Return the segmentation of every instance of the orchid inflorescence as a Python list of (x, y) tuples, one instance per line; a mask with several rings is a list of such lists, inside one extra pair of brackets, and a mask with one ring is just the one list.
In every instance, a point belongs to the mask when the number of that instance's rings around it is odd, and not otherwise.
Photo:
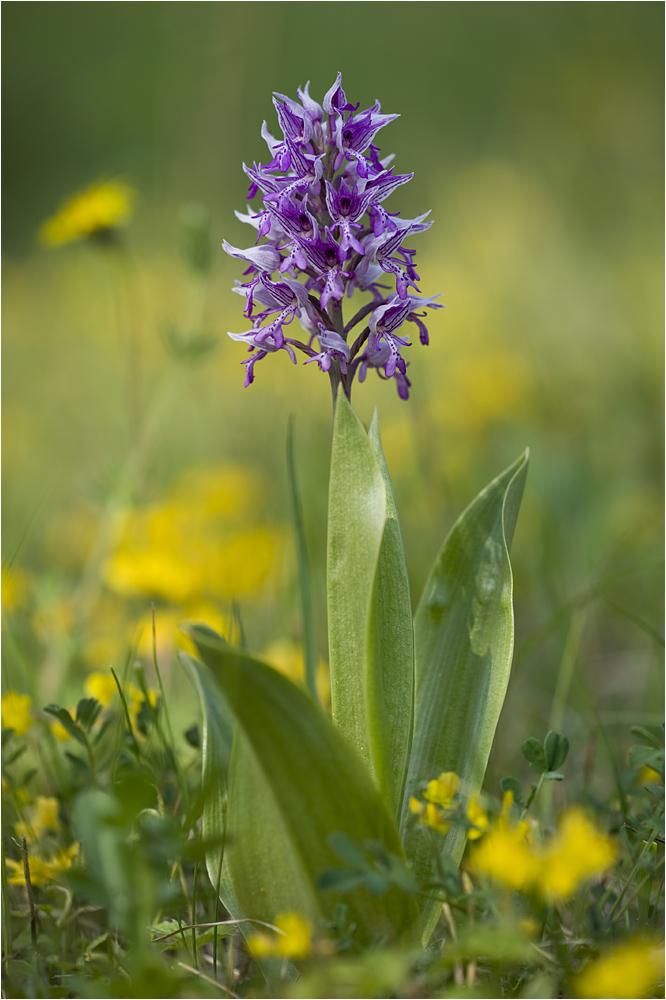
[[(442, 308), (434, 299), (419, 296), (418, 275), (413, 264), (414, 251), (403, 246), (405, 239), (430, 227), (429, 212), (408, 221), (382, 206), (391, 193), (414, 176), (393, 174), (392, 155), (381, 159), (373, 141), (379, 130), (399, 116), (381, 114), (379, 101), (362, 113), (347, 101), (339, 75), (320, 106), (305, 89), (298, 88), (299, 102), (279, 93), (273, 98), (284, 139), (275, 139), (264, 122), (261, 131), (273, 159), (266, 165), (242, 166), (251, 181), (249, 200), (261, 192), (263, 205), (257, 212), (237, 213), (237, 217), (257, 230), (256, 246), (241, 250), (224, 241), (225, 252), (248, 263), (246, 283), (236, 282), (235, 291), (246, 299), (245, 315), (253, 321), (252, 329), (229, 337), (249, 344), (245, 385), (253, 383), (255, 364), (271, 353), (284, 349), (296, 364), (296, 349), (330, 375), (334, 396), (340, 383), (348, 397), (355, 374), (362, 383), (370, 366), (383, 378), (395, 378), (400, 398), (407, 399), (410, 385), (400, 350), (411, 342), (397, 333), (406, 321), (417, 324), (421, 344), (428, 344), (428, 331), (423, 321), (425, 308)], [(357, 291), (373, 295), (345, 326), (342, 314), (342, 300)], [(284, 329), (297, 317), (308, 336), (307, 343), (286, 335)], [(350, 343), (350, 333), (366, 319), (367, 323)], [(386, 279), (395, 281), (395, 291), (391, 291)]]

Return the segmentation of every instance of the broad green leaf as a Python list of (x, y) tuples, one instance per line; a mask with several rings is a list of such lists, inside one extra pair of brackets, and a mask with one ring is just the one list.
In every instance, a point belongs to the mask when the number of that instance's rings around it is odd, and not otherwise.
[[(234, 718), (210, 670), (196, 659), (181, 651), (179, 657), (199, 696), (203, 720), (203, 763), (202, 784), (206, 794), (202, 820), (202, 839), (216, 844), (206, 852), (206, 866), (212, 885), (218, 888), (220, 897), (232, 918), (237, 919), (242, 915), (234, 897), (227, 868), (224, 862), (224, 848), (226, 836), (227, 782), (232, 750), (234, 727)], [(211, 630), (197, 626), (201, 633), (210, 635), (216, 642), (224, 641)]]
[(374, 771), (378, 785), (395, 816), (399, 814), (406, 773), (406, 768), (412, 733), (414, 669), (413, 626), (408, 576), (394, 493), (383, 451), (376, 410), (368, 435), (384, 482), (386, 493), (386, 515), (373, 588), (368, 637), (366, 703), (368, 731)]
[(342, 833), (361, 844), (371, 839), (381, 841), (392, 856), (404, 857), (395, 825), (362, 762), (326, 715), (305, 690), (265, 664), (210, 637), (195, 626), (189, 630), (201, 656), (215, 676), (239, 726), (233, 750), (229, 779), (227, 857), (235, 895), (245, 916), (273, 922), (278, 912), (289, 908), (313, 918), (333, 919), (336, 903), (344, 901), (361, 943), (386, 934), (391, 938), (414, 935), (419, 922), (415, 902), (394, 886), (378, 900), (364, 886), (344, 895), (316, 890), (318, 875), (337, 864), (337, 857), (327, 841), (331, 834)]
[(547, 767), (549, 771), (555, 771), (562, 766), (568, 756), (569, 748), (569, 739), (563, 734), (553, 730), (548, 733), (544, 742), (544, 748), (547, 761)]
[(546, 751), (540, 741), (534, 737), (529, 737), (521, 746), (521, 752), (533, 771), (538, 774), (544, 773), (548, 768)]
[[(460, 791), (466, 799), (480, 791), (508, 682), (513, 650), (512, 576), (509, 553), (525, 481), (527, 452), (483, 490), (456, 522), (435, 561), (415, 616), (415, 691), (414, 732), (402, 814), (404, 843), (418, 875), (427, 880), (433, 874), (432, 839), (409, 816), (409, 799), (423, 781), (450, 770), (461, 778)], [(465, 846), (465, 830), (454, 828), (443, 843), (447, 852), (458, 861)], [(423, 917), (427, 937), (437, 919), (438, 902), (425, 901)]]
[(368, 435), (344, 396), (337, 403), (329, 493), (328, 580), (329, 637), (333, 715), (336, 723), (365, 761), (393, 815), (399, 814), (411, 736), (413, 685), (413, 630), (407, 571), (393, 490), (382, 447), (376, 413)]
[(333, 436), (329, 492), (327, 558), (327, 593), (332, 712), (336, 724), (373, 773), (373, 759), (368, 731), (366, 704), (366, 670), (368, 623), (372, 591), (386, 516), (386, 494), (384, 481), (366, 431), (344, 395), (340, 393), (337, 402)]

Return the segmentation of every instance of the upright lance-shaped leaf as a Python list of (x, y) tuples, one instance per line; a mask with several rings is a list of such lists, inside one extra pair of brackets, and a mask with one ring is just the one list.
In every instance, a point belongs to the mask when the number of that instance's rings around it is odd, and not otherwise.
[[(435, 845), (442, 842), (410, 820), (409, 800), (422, 781), (452, 770), (461, 777), (460, 790), (466, 799), (480, 791), (509, 678), (513, 649), (512, 575), (509, 552), (524, 487), (528, 456), (527, 452), (482, 491), (456, 522), (435, 562), (415, 615), (415, 692), (414, 731), (402, 818), (403, 838), (408, 855), (422, 879), (432, 877)], [(457, 826), (447, 836), (443, 848), (458, 861), (464, 848), (465, 833)], [(427, 937), (437, 919), (438, 902), (425, 900), (422, 916)]]
[(398, 815), (410, 738), (413, 678), (413, 638), (408, 584), (403, 550), (393, 493), (384, 457), (376, 417), (369, 436), (343, 394), (338, 395), (332, 450), (328, 522), (328, 623), (333, 717), (337, 725), (366, 763), (394, 815)]
[[(213, 845), (206, 851), (206, 866), (212, 885), (216, 887), (226, 908), (234, 919), (239, 919), (241, 913), (233, 894), (228, 869), (224, 862), (224, 852), (226, 836), (227, 790), (228, 775), (231, 758), (234, 732), (234, 718), (210, 669), (190, 655), (180, 652), (179, 657), (199, 696), (203, 719), (203, 756), (202, 783), (205, 795), (202, 822), (202, 836), (205, 842)], [(222, 644), (223, 639), (209, 629), (209, 634)]]
[(386, 515), (373, 587), (369, 621), (366, 688), (367, 702), (367, 721), (374, 770), (379, 787), (390, 804), (393, 815), (399, 815), (412, 735), (414, 671), (413, 627), (408, 576), (394, 493), (382, 446), (376, 410), (368, 436), (384, 481), (386, 493)]
[(304, 690), (265, 664), (220, 642), (195, 626), (189, 629), (201, 656), (213, 672), (239, 725), (230, 767), (227, 820), (227, 857), (235, 896), (245, 916), (273, 922), (279, 910), (292, 909), (314, 919), (324, 916), (331, 919), (336, 902), (346, 902), (359, 942), (367, 942), (378, 936), (398, 937), (413, 936), (419, 925), (416, 902), (395, 886), (378, 898), (361, 886), (343, 895), (316, 887), (319, 875), (340, 862), (328, 842), (331, 834), (341, 833), (361, 844), (369, 840), (381, 841), (390, 855), (404, 856), (396, 827), (361, 761), (325, 714)]

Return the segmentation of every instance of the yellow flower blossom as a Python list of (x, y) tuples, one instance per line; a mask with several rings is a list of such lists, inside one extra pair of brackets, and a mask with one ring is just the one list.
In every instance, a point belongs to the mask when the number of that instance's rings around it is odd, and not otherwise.
[(611, 866), (616, 856), (616, 849), (609, 837), (598, 832), (580, 808), (572, 808), (564, 814), (554, 839), (540, 852), (540, 866), (539, 885), (543, 894), (549, 898), (566, 898), (572, 895), (580, 883), (587, 879), (601, 874)]
[[(65, 741), (71, 738), (71, 735), (62, 723), (54, 719), (49, 725), (52, 732), (56, 739), (61, 741)], [(75, 708), (69, 708), (68, 710), (73, 718), (75, 717)]]
[(441, 834), (447, 833), (451, 827), (451, 823), (446, 819), (444, 811), (432, 802), (427, 802), (425, 809), (425, 818), (420, 818), (420, 822), (425, 823), (437, 832)]
[[(53, 855), (49, 858), (42, 858), (29, 855), (29, 868), (31, 884), (35, 886), (40, 886), (56, 878), (59, 873), (71, 868), (74, 858), (79, 854), (79, 845), (76, 841), (68, 848)], [(15, 873), (8, 878), (9, 884), (26, 886), (23, 861), (6, 858), (6, 867)]]
[(430, 802), (441, 806), (446, 809), (450, 808), (454, 796), (458, 790), (459, 782), (458, 776), (452, 772), (440, 773), (438, 778), (430, 781), (423, 796)]
[(55, 832), (60, 828), (59, 817), (60, 804), (58, 799), (53, 797), (37, 796), (34, 806), (29, 811), (29, 817), (27, 821), (20, 821), (15, 826), (15, 831), (18, 837), (25, 836), (27, 840), (38, 840), (47, 829)]
[(118, 181), (95, 183), (82, 192), (75, 195), (64, 203), (58, 213), (43, 224), (39, 232), (40, 241), (47, 246), (54, 247), (70, 242), (80, 240), (111, 229), (126, 225), (131, 216), (135, 192), (131, 187)]
[(495, 827), (485, 837), (475, 852), (474, 861), (480, 870), (514, 889), (538, 891), (548, 899), (565, 899), (572, 895), (581, 883), (603, 873), (614, 862), (616, 851), (611, 839), (598, 831), (579, 808), (572, 808), (564, 814), (555, 835), (549, 843), (538, 848), (529, 843), (529, 825), (524, 821), (512, 825), (508, 815), (508, 808), (504, 808), (503, 813)]
[(487, 813), (481, 804), (477, 796), (471, 796), (467, 810), (467, 817), (470, 822), (474, 824), (474, 828), (468, 830), (468, 839), (473, 840), (479, 839), (487, 829), (489, 825)]
[(25, 600), (27, 592), (27, 574), (21, 569), (14, 567), (10, 570), (4, 566), (1, 571), (2, 607), (3, 613), (12, 611), (21, 606)]
[(13, 691), (8, 691), (1, 699), (0, 704), (2, 729), (12, 728), (18, 736), (25, 734), (34, 722), (31, 712), (31, 696), (19, 694)]
[(250, 936), (248, 943), (251, 951), (256, 958), (273, 957), (285, 957), (291, 959), (305, 958), (310, 953), (312, 946), (312, 924), (294, 912), (287, 912), (276, 916), (275, 925), (282, 934), (272, 934), (260, 933)]
[[(460, 778), (453, 772), (442, 772), (438, 778), (430, 781), (424, 793), (425, 804), (415, 797), (410, 798), (409, 806), (411, 813), (419, 817), (419, 822), (430, 827), (440, 834), (446, 834), (452, 826), (451, 817), (446, 815), (448, 810), (458, 810), (454, 803), (460, 784)], [(479, 839), (488, 827), (488, 816), (477, 796), (472, 796), (467, 806), (467, 819), (474, 825), (468, 832), (468, 838), (472, 840)]]
[(97, 672), (92, 672), (85, 678), (84, 687), (85, 694), (89, 697), (97, 699), (104, 708), (109, 706), (117, 690), (115, 681), (111, 673)]
[[(125, 692), (130, 719), (133, 727), (136, 727), (137, 718), (146, 699), (141, 689), (131, 682)], [(158, 696), (158, 692), (152, 689), (148, 689), (148, 704), (153, 708), (157, 707)]]
[(474, 864), (486, 874), (517, 890), (524, 890), (534, 884), (538, 877), (540, 869), (539, 862), (527, 845), (526, 838), (529, 828), (527, 823), (520, 823), (512, 828), (500, 821), (492, 831), (484, 836), (474, 855)]
[(633, 998), (642, 997), (648, 994), (652, 986), (662, 979), (664, 964), (664, 950), (653, 943), (637, 940), (619, 945), (586, 967), (576, 980), (577, 996), (584, 998)]
[(663, 784), (663, 777), (655, 770), (647, 765), (644, 765), (636, 779), (636, 784), (643, 785), (647, 783)]
[(203, 579), (200, 569), (167, 548), (153, 547), (147, 548), (131, 548), (118, 551), (106, 564), (104, 573), (106, 582), (112, 589), (123, 595), (145, 594), (154, 597), (159, 597), (178, 603), (187, 600), (201, 591)]

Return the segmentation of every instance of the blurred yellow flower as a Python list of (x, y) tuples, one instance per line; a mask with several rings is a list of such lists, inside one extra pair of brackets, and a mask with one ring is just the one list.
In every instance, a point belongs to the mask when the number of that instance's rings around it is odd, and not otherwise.
[(165, 502), (126, 512), (119, 525), (117, 550), (104, 567), (105, 580), (111, 589), (122, 595), (144, 594), (182, 605), (208, 598), (230, 598), (246, 596), (262, 588), (274, 566), (281, 534), (272, 527), (256, 525), (257, 513), (252, 508), (258, 504), (260, 492), (255, 475), (239, 466), (222, 466), (191, 470), (182, 477)]
[(51, 797), (37, 796), (34, 806), (29, 811), (29, 817), (27, 821), (19, 821), (15, 826), (16, 834), (20, 837), (25, 836), (27, 840), (38, 840), (46, 830), (56, 831), (60, 828), (59, 817), (60, 804), (58, 799)]
[(419, 821), (426, 824), (440, 834), (444, 834), (448, 832), (451, 827), (451, 823), (445, 817), (445, 812), (432, 802), (427, 802), (425, 809), (425, 817), (420, 819)]
[(118, 181), (96, 183), (67, 200), (56, 215), (46, 221), (42, 226), (39, 232), (40, 241), (47, 246), (53, 247), (92, 236), (127, 224), (131, 216), (135, 192), (130, 186)]
[(123, 595), (144, 594), (179, 603), (191, 597), (201, 590), (202, 577), (198, 569), (165, 548), (152, 547), (148, 549), (131, 549), (117, 552), (109, 561), (105, 568), (105, 578), (108, 585), (114, 590)]
[(430, 802), (441, 806), (446, 809), (450, 808), (453, 798), (457, 791), (459, 786), (459, 777), (453, 772), (440, 773), (438, 778), (430, 781), (423, 796)]
[(519, 823), (512, 828), (501, 820), (494, 829), (484, 837), (474, 853), (474, 864), (486, 874), (517, 890), (524, 890), (534, 884), (539, 874), (539, 862), (527, 845), (526, 840), (529, 829), (528, 823)]
[(34, 722), (31, 712), (31, 696), (18, 694), (12, 690), (2, 696), (0, 704), (1, 712), (1, 723), (3, 729), (13, 729), (17, 735), (24, 735)]
[(565, 899), (572, 895), (584, 881), (600, 875), (610, 867), (616, 856), (616, 849), (610, 838), (598, 831), (579, 808), (575, 807), (563, 814), (555, 835), (547, 845), (535, 846), (528, 841), (529, 825), (524, 821), (512, 825), (506, 808), (492, 831), (485, 836), (474, 854), (474, 862), (481, 871), (515, 889), (538, 891), (548, 899)]
[(282, 933), (269, 935), (264, 933), (259, 933), (251, 936), (248, 941), (250, 949), (256, 958), (273, 957), (284, 957), (292, 959), (304, 958), (310, 953), (312, 946), (312, 926), (309, 921), (292, 912), (287, 912), (276, 916), (275, 925)]
[(243, 532), (211, 552), (207, 576), (207, 580), (210, 591), (221, 597), (233, 598), (245, 596), (259, 589), (264, 583), (274, 563), (277, 545), (276, 532), (263, 528)]
[(657, 982), (663, 979), (664, 961), (664, 949), (650, 942), (637, 940), (619, 945), (586, 967), (576, 980), (577, 996), (584, 998), (636, 998), (646, 996)]
[[(142, 690), (134, 684), (130, 683), (125, 692), (128, 710), (133, 727), (135, 727), (137, 719), (142, 707), (146, 701)], [(158, 700), (158, 692), (152, 689), (147, 689), (147, 701), (150, 707), (156, 708)]]
[(13, 611), (24, 602), (27, 592), (27, 574), (19, 568), (15, 567), (11, 569), (3, 567), (1, 573), (2, 601), (2, 609), (3, 613)]
[[(49, 725), (54, 736), (61, 741), (65, 741), (71, 738), (71, 736), (67, 729), (57, 720), (53, 720)], [(75, 717), (75, 708), (69, 708), (70, 716)]]
[(648, 783), (663, 784), (663, 778), (657, 771), (645, 764), (639, 773), (636, 779), (636, 783), (641, 785)]
[(581, 809), (573, 808), (564, 813), (554, 839), (539, 853), (540, 866), (539, 885), (543, 894), (550, 898), (566, 898), (573, 894), (581, 882), (601, 874), (611, 866), (617, 854), (615, 846), (609, 837), (597, 831)]
[(479, 839), (487, 829), (489, 825), (488, 814), (481, 804), (477, 796), (472, 796), (469, 802), (467, 812), (467, 817), (470, 822), (474, 824), (474, 828), (468, 830), (468, 839), (473, 840)]
[[(71, 868), (74, 858), (79, 854), (79, 845), (77, 841), (68, 848), (46, 859), (35, 856), (29, 856), (29, 863), (30, 881), (33, 886), (40, 886), (56, 878), (59, 873)], [(9, 884), (26, 886), (23, 861), (6, 858), (6, 867), (15, 873), (8, 878)]]
[(89, 697), (97, 699), (104, 708), (109, 706), (117, 690), (115, 681), (111, 673), (93, 672), (86, 677), (84, 684), (84, 688), (85, 694)]

